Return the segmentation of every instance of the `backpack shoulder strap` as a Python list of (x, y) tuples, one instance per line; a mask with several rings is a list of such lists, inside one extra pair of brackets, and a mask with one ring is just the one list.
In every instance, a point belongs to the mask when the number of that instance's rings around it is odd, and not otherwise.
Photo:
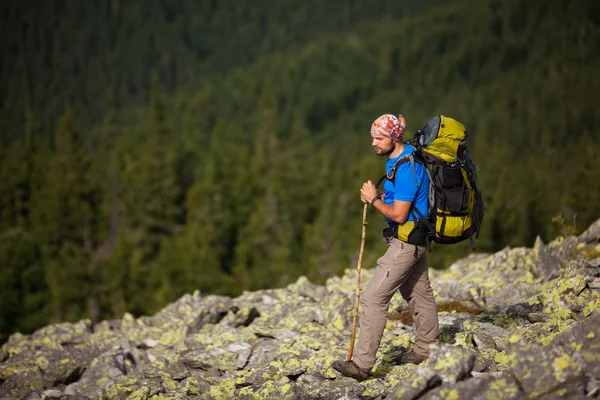
[(378, 188), (381, 183), (386, 179), (390, 180), (395, 182), (396, 170), (403, 164), (410, 161), (412, 172), (413, 170), (413, 174), (415, 181), (415, 183), (418, 187), (418, 182), (416, 174), (415, 166), (415, 162), (423, 163), (419, 159), (415, 160), (413, 153), (407, 155), (400, 158), (392, 168), (389, 173), (381, 177), (375, 186)]
[(381, 177), (375, 186), (376, 186), (377, 189), (381, 183), (386, 179), (393, 181), (395, 180), (395, 173), (398, 167), (402, 164), (409, 161), (407, 156), (404, 156), (399, 159), (391, 169), (389, 173), (387, 173)]
[(415, 159), (412, 153), (408, 155), (410, 163), (411, 163), (411, 167), (413, 174), (415, 182), (415, 186), (419, 187), (418, 186), (418, 181), (415, 168)]

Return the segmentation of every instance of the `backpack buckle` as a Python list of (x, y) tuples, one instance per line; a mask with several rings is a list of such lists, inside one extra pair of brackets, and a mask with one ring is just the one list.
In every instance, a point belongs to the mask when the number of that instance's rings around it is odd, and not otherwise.
[(390, 226), (384, 229), (383, 229), (382, 233), (384, 238), (397, 238), (398, 236), (398, 227), (396, 226)]

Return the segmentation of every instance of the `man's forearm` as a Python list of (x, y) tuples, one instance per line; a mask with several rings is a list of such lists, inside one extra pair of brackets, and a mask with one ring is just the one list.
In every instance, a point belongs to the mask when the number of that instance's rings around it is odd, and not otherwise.
[(372, 203), (373, 207), (374, 208), (385, 217), (389, 219), (394, 220), (395, 215), (394, 214), (394, 207), (391, 205), (386, 203), (380, 198)]
[[(403, 212), (402, 209), (397, 210), (395, 206), (390, 204), (386, 203), (379, 197), (376, 201), (374, 198), (371, 203), (373, 207), (381, 214), (385, 217), (391, 220), (400, 224), (404, 223), (408, 216), (408, 212)], [(411, 203), (405, 203), (408, 205)], [(408, 211), (407, 209), (403, 211)]]

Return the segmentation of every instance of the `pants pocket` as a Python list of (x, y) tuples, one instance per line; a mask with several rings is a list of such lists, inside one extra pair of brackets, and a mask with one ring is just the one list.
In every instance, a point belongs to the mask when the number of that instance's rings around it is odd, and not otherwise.
[(384, 282), (389, 278), (390, 274), (390, 270), (388, 269), (386, 269), (386, 270), (382, 277), (377, 284), (376, 289), (379, 289)]

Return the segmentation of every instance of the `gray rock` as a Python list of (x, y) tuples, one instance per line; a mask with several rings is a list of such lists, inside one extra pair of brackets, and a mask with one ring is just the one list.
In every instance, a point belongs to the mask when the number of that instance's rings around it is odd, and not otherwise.
[(600, 381), (600, 313), (595, 313), (575, 327), (555, 337), (551, 344), (552, 347), (567, 354), (575, 349), (577, 350), (575, 354), (580, 355), (583, 362), (583, 367), (586, 377), (593, 388), (594, 384), (592, 381), (596, 382)]
[(191, 324), (188, 328), (187, 333), (189, 335), (196, 333), (203, 327), (208, 324), (216, 324), (220, 322), (229, 312), (233, 306), (230, 298), (223, 298), (219, 297), (222, 301), (215, 304), (209, 307), (202, 309), (199, 314)]
[(63, 392), (59, 391), (61, 390), (51, 389), (49, 389), (42, 392), (41, 397), (42, 400), (50, 398), (50, 399), (55, 398), (60, 398), (63, 396)]
[(552, 251), (548, 250), (539, 236), (535, 240), (534, 248), (532, 250), (532, 255), (531, 259), (535, 267), (532, 271), (535, 277), (543, 277), (545, 282), (557, 278), (560, 274), (560, 270), (566, 267), (566, 260), (556, 255)]
[(237, 353), (236, 366), (238, 369), (242, 369), (248, 364), (248, 360), (249, 360), (252, 354), (252, 348), (246, 348)]
[(441, 377), (444, 383), (454, 383), (468, 377), (473, 369), (474, 363), (477, 355), (471, 351), (459, 346), (442, 345), (432, 351), (428, 365), (422, 368), (430, 368)]
[(497, 350), (496, 343), (492, 336), (484, 332), (473, 332), (473, 340), (475, 341), (476, 347), (480, 350)]
[(477, 357), (474, 363), (473, 368), (471, 374), (473, 375), (476, 373), (491, 372), (495, 372), (496, 370), (496, 364), (490, 360), (482, 358), (483, 357)]
[(545, 347), (532, 343), (519, 342), (508, 346), (507, 353), (512, 359), (510, 367), (511, 374), (517, 380), (525, 395), (532, 398), (554, 394), (561, 394), (567, 397), (583, 396), (585, 388), (585, 375), (584, 371), (585, 363), (580, 354), (572, 349), (567, 349), (556, 346), (549, 346)]
[(334, 380), (324, 379), (304, 374), (296, 382), (299, 387), (307, 394), (308, 398), (315, 399), (320, 399), (335, 400), (340, 399), (359, 400), (361, 395), (365, 390), (365, 386), (361, 385), (355, 379), (343, 377)]
[(237, 327), (244, 326), (248, 326), (253, 323), (255, 319), (260, 317), (260, 313), (256, 307), (247, 307), (239, 308), (235, 305), (231, 310), (231, 312), (222, 320), (231, 326)]
[(388, 398), (391, 400), (412, 400), (417, 399), (430, 390), (442, 384), (442, 378), (433, 370), (429, 368), (419, 368), (407, 381), (393, 388)]
[(44, 388), (42, 376), (41, 372), (39, 370), (33, 370), (13, 375), (4, 381), (0, 386), (0, 397), (13, 397), (20, 398), (33, 391), (40, 391)]
[(521, 392), (517, 383), (511, 376), (502, 376), (500, 377), (484, 374), (453, 384), (447, 384), (434, 388), (423, 395), (419, 400), (439, 400), (451, 398), (477, 400), (500, 399), (513, 400), (526, 399), (525, 394)]
[(472, 329), (474, 340), (478, 348), (478, 350), (483, 351), (492, 349), (501, 351), (505, 350), (510, 332), (504, 328), (488, 322), (482, 322), (478, 321), (471, 325), (475, 326)]
[(585, 243), (596, 243), (600, 242), (600, 218), (593, 223), (589, 226), (587, 230), (579, 236), (579, 240)]
[(170, 361), (166, 360), (164, 369), (170, 376), (172, 380), (180, 381), (190, 376), (190, 372), (184, 363), (180, 360), (174, 361)]
[(586, 389), (587, 397), (592, 398), (597, 397), (600, 393), (600, 380), (594, 377), (590, 378), (589, 378), (586, 384)]
[(64, 392), (63, 392), (65, 396), (74, 396), (78, 393), (78, 389), (81, 385), (81, 383), (77, 382), (76, 382), (69, 384), (64, 390)]
[(290, 381), (279, 387), (265, 399), (272, 400), (296, 400), (311, 399), (301, 386), (292, 381)]
[(302, 276), (293, 284), (287, 287), (288, 289), (300, 295), (309, 299), (313, 302), (318, 302), (322, 300), (327, 296), (327, 292), (323, 286), (317, 285), (310, 282), (306, 277)]

